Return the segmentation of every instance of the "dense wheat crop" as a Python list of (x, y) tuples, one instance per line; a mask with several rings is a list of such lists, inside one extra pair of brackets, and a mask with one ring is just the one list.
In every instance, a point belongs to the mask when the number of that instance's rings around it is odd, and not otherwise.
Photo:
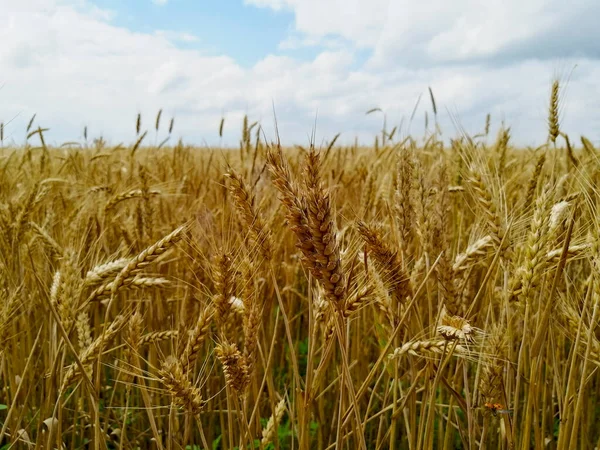
[(598, 214), (600, 166), (599, 151), (584, 137), (575, 146), (560, 129), (555, 106), (551, 106), (548, 141), (537, 148), (513, 148), (508, 128), (491, 137), (488, 123), (480, 135), (458, 137), (448, 144), (437, 131), (420, 138), (400, 139), (384, 131), (371, 148), (331, 145), (288, 149), (263, 140), (261, 130), (245, 121), (239, 149), (200, 149), (183, 145), (146, 147), (138, 117), (136, 145), (111, 147), (99, 139), (92, 145), (47, 148), (43, 129), (30, 133), (26, 146), (0, 150), (0, 443), (4, 448), (311, 449), (593, 448), (600, 444), (600, 328), (600, 259)]

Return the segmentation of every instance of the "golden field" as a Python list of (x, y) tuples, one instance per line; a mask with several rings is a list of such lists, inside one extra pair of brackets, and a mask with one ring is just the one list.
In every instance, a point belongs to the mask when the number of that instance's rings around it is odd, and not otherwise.
[[(258, 125), (244, 121), (242, 141), (237, 149), (199, 149), (180, 144), (147, 146), (138, 116), (135, 145), (110, 147), (102, 140), (83, 146), (46, 147), (43, 129), (30, 127), (26, 145), (0, 151), (0, 448), (189, 449), (313, 449), (596, 448), (600, 443), (600, 340), (599, 151), (586, 137), (568, 137), (559, 127), (556, 82), (550, 104), (548, 140), (537, 148), (513, 148), (508, 128), (491, 137), (488, 122), (479, 135), (459, 137), (446, 144), (435, 130), (424, 137), (401, 139), (384, 129), (371, 148), (336, 145), (284, 148), (264, 140)], [(150, 132), (160, 129), (160, 114)]]

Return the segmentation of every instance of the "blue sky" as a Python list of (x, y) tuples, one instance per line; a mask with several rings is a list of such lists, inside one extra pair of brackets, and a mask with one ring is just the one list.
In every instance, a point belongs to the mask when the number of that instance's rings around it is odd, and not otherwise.
[[(198, 42), (179, 43), (182, 47), (193, 48), (216, 55), (221, 54), (230, 55), (243, 66), (250, 67), (268, 54), (283, 53), (278, 48), (280, 42), (284, 40), (293, 24), (294, 14), (286, 10), (275, 11), (271, 9), (246, 5), (240, 0), (171, 0), (163, 5), (149, 0), (100, 0), (93, 2), (101, 8), (116, 12), (112, 23), (142, 33), (151, 33), (157, 30), (175, 30), (198, 37)], [(317, 48), (302, 50), (302, 57), (314, 57), (318, 52)]]
[[(0, 0), (3, 24), (0, 28), (0, 117), (8, 140), (21, 143), (28, 120), (35, 113), (39, 125), (49, 128), (48, 140), (56, 144), (81, 139), (83, 127), (113, 143), (132, 141), (135, 116), (140, 112), (149, 128), (157, 111), (162, 108), (165, 117), (176, 117), (174, 138), (201, 145), (237, 145), (243, 114), (260, 122), (268, 138), (275, 139), (273, 106), (283, 143), (305, 145), (317, 118), (317, 141), (323, 142), (342, 132), (339, 142), (371, 143), (381, 127), (381, 116), (364, 114), (370, 109), (378, 106), (386, 112), (390, 126), (404, 124), (398, 138), (409, 132), (424, 136), (425, 113), (432, 114), (427, 88), (434, 90), (439, 112), (438, 121), (446, 138), (481, 132), (487, 112), (492, 116), (492, 135), (504, 122), (509, 126), (515, 143), (534, 146), (545, 140), (548, 100), (551, 83), (556, 76), (561, 81), (561, 128), (577, 142), (581, 134), (600, 144), (600, 54), (597, 45), (600, 33), (594, 19), (600, 15), (600, 3), (596, 0), (507, 0), (482, 3), (478, 0), (393, 0), (25, 0)], [(222, 116), (227, 120), (223, 140), (216, 132)], [(423, 97), (409, 130), (409, 118), (419, 96)]]

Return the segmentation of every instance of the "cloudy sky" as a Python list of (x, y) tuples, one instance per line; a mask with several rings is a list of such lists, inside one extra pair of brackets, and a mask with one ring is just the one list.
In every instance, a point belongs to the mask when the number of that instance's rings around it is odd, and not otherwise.
[[(143, 128), (152, 128), (155, 114), (162, 107), (165, 121), (175, 115), (175, 137), (198, 144), (217, 145), (219, 119), (225, 116), (225, 143), (236, 144), (243, 114), (261, 122), (268, 137), (273, 138), (273, 107), (277, 116), (281, 139), (287, 143), (307, 144), (315, 123), (318, 144), (341, 132), (343, 141), (370, 142), (381, 125), (381, 115), (364, 115), (373, 106), (385, 110), (391, 126), (403, 123), (402, 134), (424, 135), (425, 112), (432, 113), (427, 89), (430, 85), (436, 97), (441, 128), (447, 137), (454, 137), (462, 130), (475, 134), (483, 129), (486, 114), (491, 112), (493, 133), (504, 120), (511, 128), (515, 141), (528, 146), (545, 140), (549, 86), (555, 76), (565, 84), (561, 102), (562, 126), (577, 142), (581, 133), (600, 144), (600, 30), (597, 26), (600, 4), (597, 0), (487, 0), (419, 0), (0, 0), (0, 120), (5, 123), (5, 138), (21, 143), (28, 120), (36, 112), (36, 124), (50, 128), (48, 139), (54, 143), (79, 140), (86, 124), (91, 136), (102, 135), (112, 143), (133, 141), (135, 116), (142, 112)], [(409, 118), (421, 94), (421, 99), (412, 123)]]

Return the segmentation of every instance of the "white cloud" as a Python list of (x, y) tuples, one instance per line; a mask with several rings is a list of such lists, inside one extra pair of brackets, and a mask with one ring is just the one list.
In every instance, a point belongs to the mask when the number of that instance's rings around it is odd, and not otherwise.
[(153, 3), (157, 5), (162, 6), (167, 4), (169, 0), (152, 0)]
[(508, 54), (532, 56), (540, 47), (547, 46), (563, 57), (575, 55), (577, 49), (581, 55), (592, 54), (600, 57), (600, 51), (594, 43), (600, 38), (600, 30), (593, 19), (600, 14), (600, 3), (595, 0), (576, 0), (572, 2), (563, 2), (559, 0), (492, 0), (485, 2), (477, 0), (422, 0), (418, 1), (400, 0), (244, 0), (248, 4), (278, 11), (284, 9), (294, 12), (294, 30), (311, 42), (333, 36), (340, 36), (357, 46), (374, 49), (376, 61), (380, 63), (390, 58), (401, 58), (415, 64), (468, 61)]
[(339, 49), (347, 47), (347, 41), (339, 38), (318, 38), (313, 36), (291, 35), (282, 40), (278, 45), (278, 49), (283, 50), (297, 50), (306, 47), (319, 47), (329, 49)]
[(257, 0), (245, 0), (246, 4), (273, 9), (277, 11), (284, 9), (293, 11), (295, 18), (295, 27), (297, 31), (312, 37), (323, 38), (332, 35), (337, 35), (349, 40), (359, 46), (373, 46), (377, 42), (379, 31), (385, 23), (391, 0)]
[[(291, 56), (268, 55), (248, 69), (229, 56), (206, 54), (198, 50), (177, 48), (178, 42), (198, 39), (172, 31), (137, 33), (111, 24), (111, 15), (81, 0), (24, 0), (13, 2), (1, 1), (5, 26), (0, 29), (0, 119), (8, 123), (6, 134), (21, 142), (28, 119), (35, 112), (40, 124), (51, 128), (48, 139), (58, 143), (79, 138), (84, 125), (89, 125), (90, 135), (102, 134), (114, 143), (134, 140), (135, 114), (142, 112), (144, 126), (153, 127), (153, 115), (162, 107), (166, 116), (176, 115), (176, 135), (197, 143), (218, 143), (218, 125), (222, 114), (226, 115), (226, 142), (236, 144), (243, 114), (247, 112), (253, 120), (261, 120), (269, 137), (273, 138), (273, 102), (282, 139), (289, 143), (306, 143), (318, 111), (317, 136), (326, 140), (340, 131), (344, 142), (351, 142), (356, 134), (364, 142), (369, 142), (381, 126), (381, 117), (364, 113), (376, 105), (387, 111), (389, 123), (398, 124), (404, 118), (404, 132), (408, 131), (408, 120), (419, 94), (424, 94), (410, 131), (422, 134), (424, 110), (431, 111), (426, 87), (434, 88), (442, 127), (448, 137), (456, 136), (453, 117), (469, 132), (476, 133), (482, 130), (487, 111), (497, 126), (504, 118), (518, 141), (531, 145), (544, 139), (549, 86), (557, 69), (564, 79), (576, 62), (564, 102), (564, 129), (576, 139), (581, 133), (596, 141), (600, 140), (600, 86), (600, 62), (592, 45), (581, 46), (577, 29), (563, 35), (572, 43), (559, 45), (560, 34), (550, 41), (560, 54), (554, 55), (540, 40), (560, 15), (569, 23), (583, 14), (568, 11), (559, 4), (544, 14), (538, 1), (525, 2), (513, 15), (494, 1), (482, 11), (462, 13), (471, 2), (460, 0), (461, 8), (439, 1), (440, 13), (431, 15), (424, 3), (404, 3), (406, 14), (389, 1), (361, 2), (356, 0), (342, 3), (305, 0), (314, 7), (314, 24), (308, 20), (310, 9), (293, 0), (252, 0), (252, 4), (295, 11), (298, 42), (333, 41), (341, 44), (329, 47), (310, 60), (299, 60)], [(373, 55), (366, 63), (358, 57), (360, 48), (373, 50)], [(579, 57), (571, 53), (578, 45), (582, 51)], [(533, 13), (541, 14), (538, 21), (530, 19)], [(485, 19), (491, 13), (497, 21)], [(560, 57), (560, 67), (553, 57)]]
[(196, 43), (201, 40), (197, 36), (190, 33), (173, 31), (171, 30), (155, 30), (154, 34), (161, 37), (173, 42), (192, 43)]

